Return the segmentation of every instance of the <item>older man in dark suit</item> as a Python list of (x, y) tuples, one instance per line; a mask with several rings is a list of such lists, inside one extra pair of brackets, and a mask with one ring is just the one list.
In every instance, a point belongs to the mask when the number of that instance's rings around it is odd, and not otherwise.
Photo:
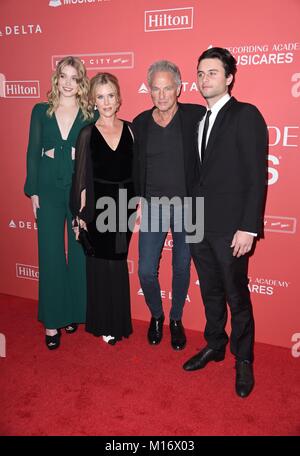
[(198, 61), (198, 84), (200, 92), (207, 102), (207, 112), (199, 124), (198, 137), (199, 148), (198, 177), (194, 185), (193, 193), (195, 197), (204, 197), (204, 237), (201, 243), (191, 244), (192, 257), (198, 273), (207, 322), (204, 335), (208, 345), (183, 365), (187, 372), (203, 368), (211, 361), (223, 361), (225, 354), (225, 349), (228, 339), (225, 329), (227, 318), (227, 302), (231, 312), (231, 327), (230, 348), (236, 359), (236, 392), (241, 398), (249, 395), (254, 385), (253, 364), (254, 322), (247, 275), (249, 255), (253, 248), (256, 239), (262, 234), (264, 205), (266, 186), (267, 127), (262, 116), (256, 107), (250, 104), (238, 102), (230, 93), (236, 72), (236, 59), (224, 48), (211, 48), (202, 53)]
[[(172, 303), (170, 315), (171, 346), (176, 350), (182, 350), (186, 344), (186, 338), (182, 322), (182, 316), (190, 279), (190, 250), (187, 242), (184, 221), (185, 214), (184, 200), (191, 192), (190, 184), (194, 182), (197, 169), (197, 149), (195, 139), (196, 127), (205, 112), (205, 107), (197, 105), (177, 103), (181, 88), (181, 75), (178, 67), (170, 61), (162, 60), (152, 64), (148, 71), (148, 80), (152, 101), (154, 106), (138, 115), (133, 121), (134, 139), (134, 178), (137, 194), (143, 197), (141, 228), (139, 238), (139, 276), (145, 299), (151, 313), (151, 319), (148, 331), (148, 340), (151, 345), (158, 345), (161, 341), (163, 333), (164, 314), (158, 277), (159, 263), (164, 241), (170, 227), (173, 239), (172, 265), (173, 272), (172, 285)], [(168, 201), (177, 199), (177, 204), (156, 203), (163, 198)], [(152, 225), (157, 224), (157, 229), (153, 229)]]

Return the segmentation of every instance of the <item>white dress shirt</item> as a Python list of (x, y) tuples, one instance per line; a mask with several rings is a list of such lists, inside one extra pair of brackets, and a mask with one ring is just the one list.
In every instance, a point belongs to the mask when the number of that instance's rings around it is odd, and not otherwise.
[[(227, 93), (210, 108), (207, 109), (211, 111), (211, 114), (209, 120), (209, 125), (206, 138), (206, 146), (208, 141), (210, 134), (212, 128), (218, 113), (222, 108), (229, 100), (231, 98), (229, 94)], [(198, 137), (198, 141), (199, 151), (201, 151), (201, 146), (203, 131), (206, 115), (205, 115), (199, 124)], [(200, 158), (201, 160), (201, 155)]]

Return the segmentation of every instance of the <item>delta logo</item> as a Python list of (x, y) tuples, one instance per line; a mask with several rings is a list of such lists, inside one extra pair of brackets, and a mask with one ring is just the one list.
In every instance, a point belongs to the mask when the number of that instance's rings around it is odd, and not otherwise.
[(193, 19), (194, 7), (187, 7), (185, 8), (179, 8), (159, 10), (151, 10), (145, 11), (144, 18), (144, 32), (157, 32), (161, 31), (182, 30), (193, 29)]
[[(197, 83), (194, 81), (182, 81), (181, 86), (181, 92), (183, 93), (187, 93), (198, 92), (198, 90)], [(148, 94), (150, 91), (145, 82), (142, 82), (142, 83), (138, 89), (138, 93), (141, 94)]]
[(0, 73), (0, 97), (5, 98), (40, 98), (40, 82), (37, 80), (13, 80), (7, 81), (5, 75)]

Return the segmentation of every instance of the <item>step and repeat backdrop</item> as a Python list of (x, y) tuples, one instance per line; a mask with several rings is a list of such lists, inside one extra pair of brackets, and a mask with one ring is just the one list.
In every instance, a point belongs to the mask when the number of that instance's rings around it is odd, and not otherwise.
[[(256, 340), (262, 342), (291, 348), (295, 356), (300, 355), (299, 265), (300, 236), (297, 222), (299, 217), (300, 73), (300, 0), (253, 0), (249, 2), (216, 0), (212, 2), (193, 0), (0, 0), (0, 111), (1, 173), (0, 186), (1, 260), (0, 293), (36, 299), (38, 290), (37, 227), (32, 213), (30, 200), (23, 193), (30, 114), (35, 103), (46, 100), (46, 93), (50, 87), (50, 77), (58, 60), (65, 55), (79, 56), (85, 64), (90, 77), (102, 70), (114, 73), (120, 80), (123, 102), (120, 113), (121, 118), (130, 120), (138, 113), (152, 106), (146, 79), (147, 69), (152, 62), (161, 59), (168, 59), (178, 64), (182, 73), (183, 83), (180, 102), (204, 103), (196, 85), (196, 68), (198, 55), (211, 46), (227, 47), (238, 60), (238, 71), (233, 95), (240, 100), (255, 104), (263, 113), (269, 128), (270, 143), (268, 161), (268, 194), (265, 217), (265, 239), (259, 242), (250, 266), (249, 277), (256, 322)], [(148, 320), (149, 316), (137, 275), (137, 237), (135, 233), (130, 249), (129, 260), (133, 318)], [(205, 320), (196, 273), (192, 268), (191, 281), (185, 308), (184, 323), (187, 328), (203, 330)], [(171, 302), (171, 274), (172, 236), (168, 235), (164, 246), (160, 271), (163, 304), (167, 315)]]

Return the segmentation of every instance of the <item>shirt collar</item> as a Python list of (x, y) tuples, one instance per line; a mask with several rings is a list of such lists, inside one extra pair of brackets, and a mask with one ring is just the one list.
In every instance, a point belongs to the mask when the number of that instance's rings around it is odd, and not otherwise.
[[(227, 92), (225, 95), (214, 104), (212, 108), (210, 108), (211, 111), (213, 115), (217, 115), (218, 113), (222, 108), (229, 100), (231, 97)], [(209, 108), (206, 109), (209, 110)]]

